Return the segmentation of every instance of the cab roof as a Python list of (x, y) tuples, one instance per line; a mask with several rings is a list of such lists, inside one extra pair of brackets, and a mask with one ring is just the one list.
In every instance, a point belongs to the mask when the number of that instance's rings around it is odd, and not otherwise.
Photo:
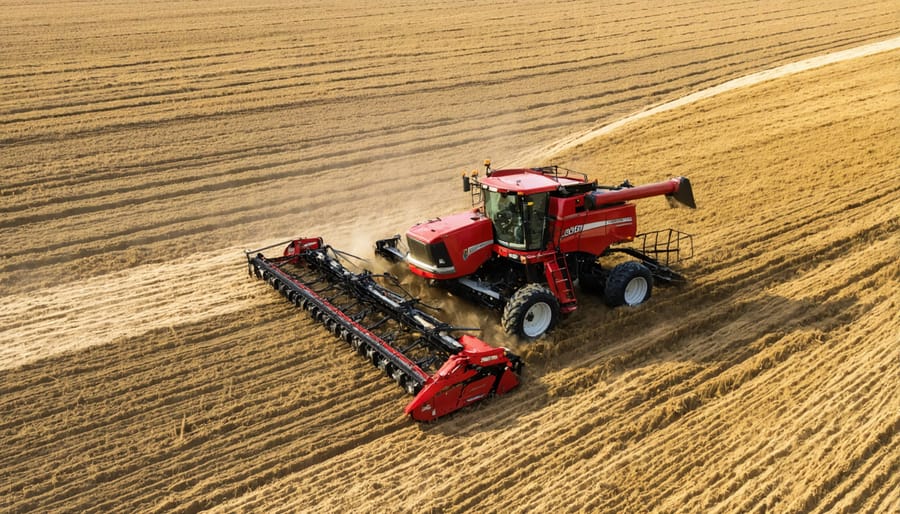
[(483, 185), (503, 193), (530, 194), (555, 191), (561, 187), (584, 184), (585, 181), (569, 177), (562, 177), (546, 174), (536, 169), (527, 168), (523, 169), (507, 169), (493, 171), (490, 176), (478, 180)]

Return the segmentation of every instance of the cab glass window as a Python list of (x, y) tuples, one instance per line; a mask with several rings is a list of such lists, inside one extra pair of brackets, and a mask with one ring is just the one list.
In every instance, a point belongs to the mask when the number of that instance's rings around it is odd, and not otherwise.
[(487, 190), (485, 200), (485, 213), (492, 220), (497, 242), (510, 248), (526, 250), (537, 250), (542, 248), (545, 234), (546, 215), (549, 193), (541, 193), (525, 196), (517, 195), (513, 193), (503, 193)]

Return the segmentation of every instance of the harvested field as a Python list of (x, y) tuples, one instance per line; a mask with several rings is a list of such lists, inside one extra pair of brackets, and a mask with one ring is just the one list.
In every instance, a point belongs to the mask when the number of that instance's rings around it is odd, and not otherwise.
[(899, 36), (894, 2), (666, 2), (574, 3), (392, 2), (360, 9), (355, 2), (296, 5), (231, 2), (159, 2), (142, 7), (99, 1), (43, 6), (5, 2), (0, 28), (0, 247), (0, 512), (580, 511), (605, 512), (900, 512), (900, 121), (900, 51), (887, 51), (752, 85), (638, 120), (532, 164), (559, 163), (607, 182), (647, 182), (685, 174), (693, 181), (698, 211), (667, 210), (662, 201), (644, 200), (638, 206), (642, 229), (674, 227), (694, 234), (696, 257), (683, 267), (692, 282), (683, 288), (657, 289), (650, 304), (612, 311), (584, 294), (579, 310), (547, 339), (528, 346), (499, 337), (496, 316), (444, 300), (464, 321), (482, 324), (491, 343), (513, 345), (528, 363), (522, 389), (430, 425), (414, 424), (401, 416), (407, 396), (269, 289), (246, 278), (241, 249), (300, 234), (320, 234), (337, 246), (363, 254), (372, 242), (421, 219), (468, 207), (457, 176), (489, 155), (500, 166), (627, 114), (754, 72)]

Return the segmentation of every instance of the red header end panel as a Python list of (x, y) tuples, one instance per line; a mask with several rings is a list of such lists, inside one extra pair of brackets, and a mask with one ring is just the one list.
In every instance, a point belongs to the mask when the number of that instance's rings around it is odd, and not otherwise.
[(557, 220), (554, 236), (558, 238), (560, 248), (563, 253), (578, 251), (596, 255), (603, 253), (610, 245), (623, 241), (630, 241), (635, 237), (637, 224), (634, 204), (621, 204), (600, 209), (580, 212)]
[(464, 347), (463, 351), (450, 357), (434, 375), (430, 377), (416, 396), (405, 408), (406, 414), (419, 421), (430, 421), (490, 396), (503, 394), (516, 387), (520, 383), (504, 348), (493, 348), (474, 336), (464, 335), (458, 340)]
[(284, 259), (280, 260), (297, 263), (297, 260), (302, 253), (309, 250), (315, 250), (321, 248), (324, 244), (323, 240), (320, 236), (315, 238), (304, 238), (291, 241), (285, 248), (283, 254)]

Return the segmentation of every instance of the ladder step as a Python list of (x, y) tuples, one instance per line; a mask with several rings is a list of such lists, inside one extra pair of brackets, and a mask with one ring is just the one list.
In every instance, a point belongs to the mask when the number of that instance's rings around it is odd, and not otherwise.
[(564, 257), (559, 253), (556, 259), (549, 263), (550, 278), (553, 282), (553, 288), (564, 305), (568, 303), (574, 303), (575, 297), (572, 283)]

